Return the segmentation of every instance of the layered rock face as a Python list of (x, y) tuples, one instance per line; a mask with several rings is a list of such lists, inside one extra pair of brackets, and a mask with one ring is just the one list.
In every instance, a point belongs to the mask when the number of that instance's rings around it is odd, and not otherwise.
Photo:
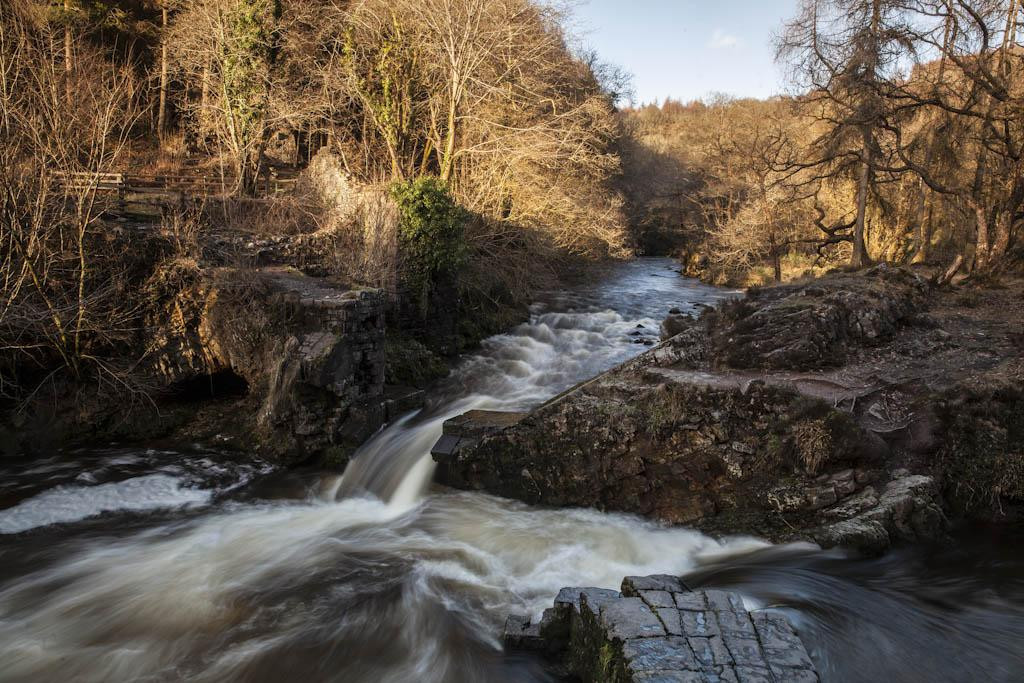
[(619, 592), (595, 588), (564, 588), (558, 595), (553, 606), (536, 625), (524, 617), (510, 617), (505, 628), (505, 643), (512, 648), (540, 650), (566, 661), (570, 672), (583, 680), (616, 683), (706, 683), (717, 682), (762, 683), (814, 683), (820, 680), (802, 642), (784, 615), (768, 612), (748, 612), (737, 594), (714, 590), (691, 591), (675, 576), (626, 577)]
[[(511, 426), (492, 429), (461, 447), (435, 452), (440, 482), (460, 488), (479, 489), (537, 504), (592, 507), (636, 513), (713, 532), (755, 534), (777, 540), (798, 538), (878, 552), (895, 541), (937, 537), (946, 526), (940, 489), (932, 470), (921, 465), (941, 439), (941, 429), (921, 387), (911, 386), (899, 370), (877, 360), (902, 341), (901, 332), (923, 310), (928, 286), (914, 274), (882, 266), (857, 275), (843, 274), (810, 283), (757, 292), (694, 319), (675, 316), (668, 326), (676, 335), (632, 361), (557, 398)], [(455, 438), (462, 427), (452, 423)]]
[(340, 462), (386, 420), (387, 404), (384, 397), (384, 299), (380, 290), (352, 290), (284, 268), (267, 268), (241, 284), (228, 273), (204, 279), (175, 300), (153, 346), (152, 361), (170, 388), (195, 378), (230, 372), (244, 379), (249, 388), (248, 405), (237, 411), (236, 434), (261, 450), (294, 460), (325, 453)]

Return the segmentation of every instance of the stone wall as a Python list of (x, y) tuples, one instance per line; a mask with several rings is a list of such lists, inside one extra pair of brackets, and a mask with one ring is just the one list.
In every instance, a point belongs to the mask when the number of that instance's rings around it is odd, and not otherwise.
[(321, 455), (342, 466), (352, 451), (383, 424), (392, 401), (385, 394), (385, 296), (379, 289), (352, 289), (321, 279), (310, 278), (290, 268), (267, 268), (241, 275), (229, 270), (211, 271), (168, 304), (164, 323), (156, 325), (150, 360), (169, 390), (187, 380), (228, 371), (244, 379), (250, 390), (245, 400), (227, 409), (233, 413), (212, 421), (215, 427), (237, 443), (292, 462)]

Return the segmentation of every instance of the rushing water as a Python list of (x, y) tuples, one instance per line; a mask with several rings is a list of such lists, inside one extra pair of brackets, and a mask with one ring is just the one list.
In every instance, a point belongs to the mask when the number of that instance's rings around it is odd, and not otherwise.
[(773, 547), (749, 538), (718, 541), (686, 529), (666, 528), (628, 516), (581, 510), (542, 510), (491, 496), (432, 489), (430, 451), (445, 418), (473, 408), (516, 409), (530, 407), (640, 351), (657, 336), (657, 321), (672, 307), (695, 309), (729, 294), (680, 278), (666, 260), (642, 260), (613, 268), (601, 283), (550, 294), (533, 308), (530, 322), (486, 342), (477, 354), (464, 360), (426, 408), (385, 429), (365, 446), (342, 478), (313, 472), (281, 472), (251, 458), (200, 448), (165, 450), (114, 449), (56, 455), (50, 460), (0, 465), (0, 681), (536, 681), (549, 679), (539, 660), (501, 651), (500, 628), (507, 613), (540, 613), (566, 585), (616, 586), (625, 574), (689, 573), (693, 582), (735, 587), (755, 602), (786, 609), (795, 617), (826, 680), (1020, 680), (1022, 676), (1022, 561), (995, 554), (973, 565), (976, 553), (905, 551), (875, 561), (856, 560), (806, 547)]

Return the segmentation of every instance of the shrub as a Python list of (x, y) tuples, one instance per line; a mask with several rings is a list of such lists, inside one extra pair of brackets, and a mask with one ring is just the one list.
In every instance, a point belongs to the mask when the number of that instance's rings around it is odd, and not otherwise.
[(403, 261), (403, 280), (409, 292), (419, 300), (421, 311), (425, 311), (428, 297), (438, 281), (454, 275), (462, 264), (465, 254), (464, 229), (467, 218), (466, 211), (457, 205), (445, 184), (435, 177), (421, 177), (414, 181), (395, 184), (392, 188), (392, 195), (399, 207), (399, 245)]

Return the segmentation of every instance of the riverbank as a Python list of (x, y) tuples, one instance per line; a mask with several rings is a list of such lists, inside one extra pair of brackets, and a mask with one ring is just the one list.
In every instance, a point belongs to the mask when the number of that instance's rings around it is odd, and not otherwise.
[[(912, 272), (880, 266), (861, 274), (842, 274), (798, 284), (752, 291), (743, 299), (693, 317), (672, 314), (664, 324), (670, 338), (656, 348), (505, 427), (465, 440), (465, 447), (437, 449), (441, 481), (460, 488), (484, 490), (537, 504), (589, 506), (636, 513), (721, 534), (749, 533), (777, 540), (805, 539), (877, 552), (898, 541), (936, 538), (944, 533), (949, 516), (1015, 517), (1024, 497), (1018, 472), (1022, 444), (1021, 401), (1024, 373), (1019, 334), (1024, 316), (1024, 284), (1013, 280), (997, 287), (937, 290)], [(449, 445), (466, 426), (451, 425)]]
[(383, 425), (423, 404), (423, 389), (446, 376), (460, 354), (477, 347), (482, 340), (529, 318), (525, 299), (505, 293), (496, 279), (486, 297), (465, 293), (455, 275), (431, 285), (424, 299), (411, 302), (407, 290), (362, 285), (342, 273), (339, 236), (331, 231), (289, 231), (273, 237), (232, 227), (192, 226), (188, 236), (169, 223), (111, 227), (118, 251), (137, 255), (122, 305), (132, 311), (117, 342), (75, 373), (56, 360), (42, 355), (37, 364), (16, 364), (0, 390), (0, 456), (45, 457), (57, 450), (121, 443), (204, 443), (257, 454), (286, 465), (319, 460), (341, 470), (354, 450)]

